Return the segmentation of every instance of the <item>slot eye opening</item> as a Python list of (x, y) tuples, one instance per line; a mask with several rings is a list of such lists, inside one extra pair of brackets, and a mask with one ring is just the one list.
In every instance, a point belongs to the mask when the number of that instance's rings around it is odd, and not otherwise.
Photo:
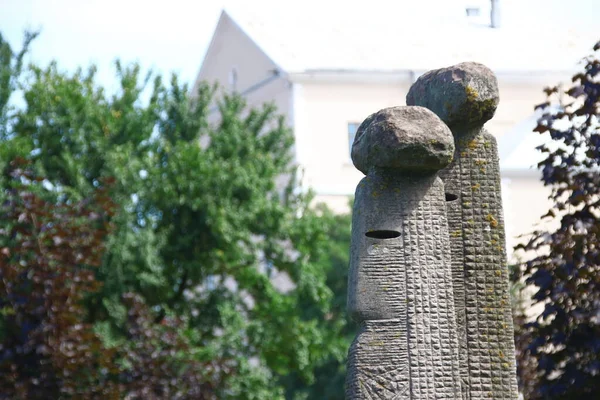
[(458, 196), (454, 194), (450, 193), (445, 193), (445, 198), (447, 202), (449, 202), (454, 201), (458, 199)]
[(365, 233), (365, 236), (376, 239), (391, 239), (399, 237), (401, 235), (400, 232), (393, 230), (373, 230)]

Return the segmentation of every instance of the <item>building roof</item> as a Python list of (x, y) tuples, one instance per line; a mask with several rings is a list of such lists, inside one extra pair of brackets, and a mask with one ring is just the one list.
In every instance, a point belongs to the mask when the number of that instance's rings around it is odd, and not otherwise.
[[(282, 71), (292, 74), (315, 73), (328, 76), (343, 73), (379, 74), (410, 71), (417, 73), (466, 61), (482, 62), (499, 75), (505, 73), (515, 76), (532, 77), (539, 73), (558, 73), (570, 75), (581, 68), (578, 63), (600, 38), (600, 9), (594, 0), (500, 0), (500, 28), (489, 28), (490, 0), (371, 0), (364, 2), (321, 0), (305, 0), (301, 2), (283, 2), (275, 8), (251, 2), (224, 10), (221, 17), (233, 20)], [(529, 171), (538, 175), (535, 165), (544, 157), (535, 147), (548, 142), (548, 136), (532, 133), (540, 113), (535, 113), (498, 138), (502, 171)], [(479, 8), (479, 16), (467, 17), (466, 8)]]
[[(267, 9), (249, 6), (227, 9), (223, 14), (231, 17), (252, 40), (283, 70), (290, 73), (317, 71), (423, 71), (466, 61), (477, 61), (485, 64), (497, 72), (572, 72), (580, 59), (589, 53), (595, 41), (600, 39), (600, 32), (595, 25), (600, 18), (600, 8), (593, 5), (593, 0), (500, 0), (501, 27), (489, 28), (490, 0), (445, 0), (393, 1), (371, 0), (367, 2), (330, 3), (325, 1), (318, 7), (311, 7), (308, 2), (286, 3), (284, 7)], [(480, 16), (466, 17), (466, 6), (479, 6)]]

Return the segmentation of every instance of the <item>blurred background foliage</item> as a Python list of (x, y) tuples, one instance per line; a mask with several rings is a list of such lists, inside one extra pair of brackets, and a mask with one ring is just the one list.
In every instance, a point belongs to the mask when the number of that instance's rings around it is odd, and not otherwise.
[(560, 108), (550, 106), (559, 103), (560, 87), (547, 88), (548, 101), (535, 107), (543, 112), (534, 131), (547, 136), (548, 141), (537, 149), (545, 156), (538, 166), (541, 171), (544, 184), (552, 189), (552, 207), (542, 218), (542, 222), (554, 221), (555, 225), (545, 224), (545, 228), (536, 231), (516, 249), (525, 251), (529, 259), (513, 272), (513, 282), (525, 285), (520, 292), (527, 303), (541, 310), (539, 315), (527, 315), (525, 309), (516, 314), (516, 339), (521, 388), (526, 399), (600, 399), (600, 120), (600, 41), (593, 48), (593, 52), (582, 61), (582, 72), (575, 74)]
[[(272, 106), (250, 110), (239, 96), (227, 96), (212, 110), (215, 88), (203, 86), (194, 94), (174, 76), (168, 82), (136, 65), (115, 65), (119, 88), (111, 94), (96, 82), (94, 67), (71, 74), (62, 72), (57, 64), (25, 66), (23, 59), (35, 34), (27, 34), (23, 49), (15, 52), (0, 36), (0, 156), (2, 220), (0, 235), (0, 398), (278, 399), (342, 398), (346, 350), (353, 335), (344, 312), (350, 221), (348, 215), (336, 216), (322, 206), (311, 207), (311, 195), (297, 191), (297, 172), (291, 165), (292, 134)], [(285, 288), (273, 283), (275, 276), (288, 276)], [(218, 113), (218, 122), (208, 123), (212, 112)]]
[[(314, 206), (311, 195), (298, 190), (298, 175), (291, 158), (293, 135), (272, 106), (249, 109), (242, 98), (232, 95), (215, 102), (216, 87), (202, 86), (194, 94), (173, 75), (167, 82), (151, 72), (144, 73), (139, 65), (115, 65), (118, 89), (110, 92), (97, 83), (94, 67), (67, 74), (54, 63), (47, 66), (27, 65), (24, 60), (37, 33), (26, 33), (22, 49), (13, 50), (0, 34), (0, 399), (343, 399), (346, 353), (356, 328), (345, 315), (347, 271), (351, 224), (350, 215), (336, 215), (322, 205)], [(548, 156), (540, 165), (545, 183), (553, 188), (555, 205), (546, 218), (561, 219), (556, 231), (538, 231), (519, 248), (539, 255), (512, 268), (517, 354), (521, 389), (527, 399), (600, 398), (600, 257), (598, 240), (600, 187), (598, 114), (600, 89), (598, 56), (590, 56), (568, 93), (574, 101), (557, 112), (547, 108), (536, 130), (550, 136), (554, 145), (539, 148)], [(543, 313), (536, 319), (525, 314), (532, 287), (533, 302), (543, 305)]]

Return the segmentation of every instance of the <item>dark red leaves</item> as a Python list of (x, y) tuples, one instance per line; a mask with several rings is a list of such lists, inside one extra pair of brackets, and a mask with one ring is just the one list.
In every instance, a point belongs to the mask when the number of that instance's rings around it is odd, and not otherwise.
[[(105, 371), (113, 370), (114, 351), (105, 349), (89, 324), (84, 323), (86, 313), (81, 303), (84, 295), (98, 290), (100, 283), (93, 279), (93, 266), (98, 265), (102, 256), (104, 235), (98, 233), (97, 227), (88, 223), (92, 212), (98, 212), (95, 208), (111, 209), (112, 205), (96, 203), (90, 206), (60, 204), (51, 200), (51, 195), (40, 190), (39, 179), (31, 174), (22, 160), (14, 160), (10, 176), (14, 179), (4, 193), (6, 197), (0, 214), (1, 224), (5, 228), (0, 238), (0, 307), (5, 311), (2, 316), (2, 343), (0, 347), (0, 398), (44, 399), (69, 397), (118, 399), (118, 386)], [(108, 231), (110, 214), (104, 211), (103, 232)], [(98, 196), (104, 196), (104, 189), (98, 189)]]
[(0, 399), (145, 399), (215, 399), (214, 382), (224, 369), (216, 361), (204, 362), (194, 360), (188, 344), (183, 338), (184, 321), (166, 316), (161, 325), (154, 322), (155, 317), (139, 296), (128, 294), (121, 300), (128, 311), (125, 327), (125, 341), (119, 346), (107, 348), (87, 320), (88, 316), (83, 301), (86, 295), (98, 292), (102, 284), (96, 278), (95, 268), (101, 264), (105, 237), (111, 230), (111, 218), (115, 210), (107, 186), (101, 186), (92, 198), (77, 204), (62, 204), (42, 189), (23, 163), (18, 160), (12, 164), (11, 181), (0, 207), (0, 265)]
[[(525, 293), (544, 310), (534, 322), (528, 324), (524, 312), (515, 318), (517, 352), (521, 389), (527, 399), (583, 399), (600, 398), (600, 326), (597, 321), (600, 302), (600, 162), (600, 140), (598, 120), (600, 105), (600, 85), (595, 77), (600, 69), (598, 55), (587, 57), (584, 71), (572, 77), (573, 86), (565, 92), (570, 99), (559, 99), (559, 111), (544, 108), (534, 132), (548, 132), (553, 144), (537, 148), (547, 157), (538, 164), (544, 184), (552, 188), (553, 207), (541, 218), (557, 222), (531, 234), (530, 241), (515, 248), (524, 250), (531, 259), (522, 265), (512, 279), (517, 283), (527, 282), (533, 285)], [(545, 91), (549, 97), (557, 94), (556, 87)], [(600, 41), (593, 48), (600, 51)]]

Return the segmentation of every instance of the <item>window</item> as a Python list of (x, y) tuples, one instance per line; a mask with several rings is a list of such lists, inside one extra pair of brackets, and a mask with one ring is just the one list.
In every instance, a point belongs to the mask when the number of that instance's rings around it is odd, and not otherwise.
[(356, 133), (361, 123), (357, 123), (353, 122), (352, 123), (348, 123), (348, 141), (349, 149), (348, 154), (350, 158), (353, 143), (356, 135)]
[(233, 92), (237, 91), (238, 73), (236, 68), (235, 67), (231, 69), (229, 77), (229, 82), (231, 91)]
[(476, 17), (480, 16), (480, 9), (477, 7), (467, 7), (466, 10), (466, 15), (469, 17)]

